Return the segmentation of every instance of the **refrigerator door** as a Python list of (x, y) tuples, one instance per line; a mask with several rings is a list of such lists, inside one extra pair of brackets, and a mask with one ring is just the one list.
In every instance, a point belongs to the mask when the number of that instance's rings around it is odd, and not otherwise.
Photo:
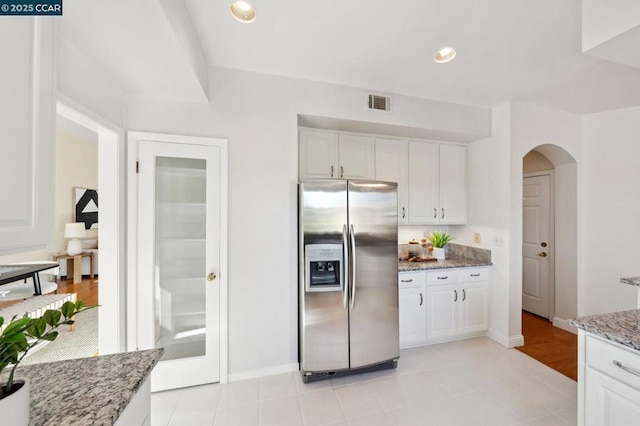
[(393, 183), (365, 181), (348, 181), (348, 193), (352, 271), (348, 284), (350, 291), (349, 299), (350, 311), (350, 368), (357, 368), (375, 364), (399, 357), (398, 279), (397, 234), (397, 184)]
[[(300, 368), (305, 372), (329, 372), (349, 369), (349, 344), (348, 311), (346, 296), (346, 288), (348, 269), (345, 261), (348, 256), (346, 228), (347, 224), (347, 182), (343, 180), (302, 181), (299, 186), (299, 314), (299, 332)], [(307, 291), (313, 287), (306, 282), (308, 262), (311, 260), (305, 251), (307, 247), (319, 248), (336, 246), (343, 249), (339, 267), (342, 285), (334, 287), (332, 291)]]

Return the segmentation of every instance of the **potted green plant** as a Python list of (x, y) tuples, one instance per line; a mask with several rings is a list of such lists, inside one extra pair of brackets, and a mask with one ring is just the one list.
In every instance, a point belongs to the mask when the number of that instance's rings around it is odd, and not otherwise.
[[(26, 316), (19, 318), (15, 315), (0, 334), (0, 410), (4, 422), (16, 426), (29, 425), (29, 400), (30, 396), (29, 381), (25, 379), (13, 379), (17, 367), (31, 349), (41, 341), (54, 341), (58, 335), (57, 328), (63, 325), (70, 325), (74, 323), (73, 317), (78, 313), (96, 306), (88, 306), (82, 301), (75, 302), (67, 301), (58, 309), (47, 310), (40, 318), (30, 318)], [(6, 368), (10, 368), (10, 372), (7, 378), (3, 378), (3, 373)], [(0, 316), (0, 328), (4, 325), (5, 319)]]
[(445, 252), (444, 248), (446, 244), (450, 242), (454, 237), (453, 237), (445, 231), (436, 230), (430, 233), (429, 238), (434, 248), (433, 252), (433, 256), (438, 259), (445, 259)]

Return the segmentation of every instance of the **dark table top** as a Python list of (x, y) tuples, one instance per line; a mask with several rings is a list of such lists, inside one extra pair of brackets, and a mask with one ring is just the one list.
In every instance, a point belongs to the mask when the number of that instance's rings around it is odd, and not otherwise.
[(41, 271), (57, 267), (59, 264), (50, 262), (51, 263), (33, 264), (11, 265), (0, 265), (0, 285), (6, 284), (23, 279), (33, 277), (33, 275)]

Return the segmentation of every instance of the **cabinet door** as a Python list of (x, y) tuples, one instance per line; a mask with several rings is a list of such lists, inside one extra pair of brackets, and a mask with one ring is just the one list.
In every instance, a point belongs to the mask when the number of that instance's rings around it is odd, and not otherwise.
[(439, 220), (439, 149), (438, 143), (418, 142), (411, 141), (408, 145), (408, 172), (409, 190), (408, 194), (409, 208), (409, 214), (408, 223), (413, 224), (436, 224)]
[(636, 425), (640, 424), (640, 391), (622, 383), (589, 367), (585, 367), (585, 426), (607, 426)]
[(328, 178), (339, 177), (338, 156), (338, 136), (336, 133), (305, 129), (299, 129), (299, 179)]
[(398, 183), (398, 224), (406, 224), (408, 220), (408, 205), (407, 201), (408, 191), (407, 184), (408, 178), (407, 171), (407, 141), (403, 140), (375, 138), (375, 179), (377, 180), (394, 182)]
[(426, 338), (429, 340), (454, 336), (457, 332), (457, 305), (460, 300), (461, 296), (458, 292), (456, 285), (446, 285), (442, 286), (427, 287), (426, 291), (427, 295), (426, 318)]
[(425, 302), (424, 287), (412, 287), (399, 290), (399, 320), (400, 346), (404, 347), (413, 343), (422, 343), (425, 338)]
[(440, 204), (439, 217), (440, 224), (465, 224), (467, 219), (466, 210), (467, 199), (466, 166), (466, 147), (444, 144), (440, 146), (440, 166), (439, 170), (440, 186), (439, 200)]
[(54, 213), (54, 143), (56, 98), (54, 45), (56, 40), (54, 19), (24, 16), (19, 18), (4, 17), (0, 26), (0, 56), (2, 60), (2, 77), (0, 81), (0, 200), (0, 252), (7, 250), (24, 251), (42, 248), (51, 241)]
[(460, 327), (459, 329), (460, 333), (472, 333), (484, 331), (488, 329), (488, 283), (470, 283), (462, 285), (459, 294), (460, 298), (458, 304)]
[(337, 177), (347, 179), (374, 179), (374, 140), (372, 137), (352, 135), (345, 135), (341, 134), (339, 137), (339, 169)]

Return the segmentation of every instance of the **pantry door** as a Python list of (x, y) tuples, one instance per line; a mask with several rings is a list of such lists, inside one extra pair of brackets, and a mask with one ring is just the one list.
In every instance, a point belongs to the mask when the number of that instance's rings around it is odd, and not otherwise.
[(221, 361), (221, 331), (226, 310), (221, 309), (221, 289), (226, 283), (224, 272), (225, 256), (222, 231), (226, 229), (226, 196), (223, 192), (223, 183), (226, 188), (226, 170), (222, 161), (226, 158), (226, 140), (223, 146), (210, 139), (188, 138), (180, 143), (154, 140), (138, 140), (137, 261), (137, 349), (164, 348), (165, 353), (151, 375), (151, 391), (157, 391), (204, 384), (220, 381)]

